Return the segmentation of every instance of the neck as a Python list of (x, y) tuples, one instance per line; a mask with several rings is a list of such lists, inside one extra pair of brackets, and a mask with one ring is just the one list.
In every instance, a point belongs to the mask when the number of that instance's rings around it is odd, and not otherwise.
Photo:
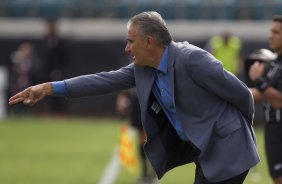
[(158, 68), (159, 65), (163, 54), (164, 52), (164, 48), (158, 47), (156, 47), (156, 48), (152, 50), (152, 57), (151, 55), (152, 61), (152, 66), (150, 67), (157, 68)]

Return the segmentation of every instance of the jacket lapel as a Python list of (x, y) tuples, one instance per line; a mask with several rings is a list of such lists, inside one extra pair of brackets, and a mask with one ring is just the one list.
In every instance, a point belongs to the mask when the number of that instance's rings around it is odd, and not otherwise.
[(145, 74), (144, 80), (143, 83), (144, 81), (144, 86), (143, 90), (144, 96), (144, 103), (145, 101), (144, 107), (147, 107), (150, 94), (151, 94), (152, 88), (155, 80), (156, 74), (154, 70), (155, 69), (150, 68), (150, 69), (146, 76)]
[(175, 50), (174, 44), (176, 43), (172, 42), (168, 47), (168, 70), (170, 82), (171, 86), (172, 94), (174, 102), (175, 105), (174, 91), (175, 87), (174, 89), (174, 66), (175, 60), (174, 56)]
[(138, 96), (139, 97), (139, 101), (141, 108), (141, 112), (146, 112), (146, 110), (148, 103), (149, 97), (152, 90), (153, 85), (156, 75), (154, 69), (149, 67), (141, 67), (135, 66), (136, 77), (135, 77)]

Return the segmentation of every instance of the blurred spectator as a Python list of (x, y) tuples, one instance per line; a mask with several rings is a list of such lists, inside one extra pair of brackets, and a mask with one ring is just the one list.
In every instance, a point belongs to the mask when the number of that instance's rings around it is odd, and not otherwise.
[(240, 39), (232, 34), (231, 32), (226, 30), (227, 31), (223, 31), (221, 35), (217, 35), (212, 37), (208, 42), (207, 47), (206, 45), (206, 50), (213, 54), (219, 61), (221, 61), (225, 69), (229, 71), (237, 76), (240, 74), (241, 70), (240, 53), (242, 44)]
[(134, 89), (130, 91), (125, 91), (120, 93), (117, 98), (117, 110), (119, 114), (123, 118), (129, 119), (130, 125), (131, 126), (136, 129), (138, 133), (139, 153), (139, 157), (141, 160), (141, 175), (138, 179), (138, 184), (152, 184), (156, 182), (157, 180), (156, 176), (147, 158), (143, 149), (143, 146), (146, 139), (146, 134), (142, 126), (140, 109), (139, 104), (138, 98), (136, 93)]
[[(45, 73), (45, 81), (56, 81), (61, 80), (66, 77), (65, 76), (65, 72), (67, 67), (66, 64), (66, 60), (67, 62), (65, 48), (63, 41), (58, 37), (57, 32), (57, 25), (55, 20), (48, 20), (46, 23), (45, 27), (46, 31), (45, 33), (45, 37), (43, 41), (43, 57)], [(50, 98), (49, 101), (52, 114), (57, 115), (64, 115), (67, 109), (67, 102), (65, 99), (59, 98)]]
[(250, 79), (254, 82), (254, 87), (251, 89), (255, 102), (263, 102), (264, 106), (265, 116), (265, 149), (268, 165), (269, 172), (274, 184), (282, 184), (282, 124), (282, 120), (281, 116), (282, 112), (282, 15), (278, 15), (273, 17), (271, 26), (270, 30), (269, 41), (269, 46), (277, 55), (271, 52), (264, 49), (261, 49), (253, 52), (251, 55), (254, 62), (250, 67), (249, 71), (249, 75)]
[[(12, 65), (10, 76), (10, 92), (11, 94), (15, 94), (31, 85), (34, 85), (39, 82), (42, 82), (42, 62), (39, 58), (35, 53), (34, 48), (32, 44), (28, 42), (25, 42), (21, 43), (16, 51), (12, 53), (11, 58)], [(18, 108), (13, 108), (14, 112), (17, 113), (22, 113), (26, 108), (22, 106), (24, 105), (20, 105), (16, 107)]]

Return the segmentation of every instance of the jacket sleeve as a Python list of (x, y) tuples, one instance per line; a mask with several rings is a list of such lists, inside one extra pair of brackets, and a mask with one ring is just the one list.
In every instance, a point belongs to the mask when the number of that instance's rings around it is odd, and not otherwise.
[(199, 85), (220, 98), (230, 103), (236, 107), (243, 115), (252, 125), (254, 114), (254, 104), (253, 97), (250, 91), (247, 86), (234, 75), (228, 71), (224, 70), (222, 65), (217, 59), (207, 52), (202, 50), (197, 50), (193, 52), (189, 58), (190, 61), (187, 68), (191, 74), (192, 79)]
[(111, 93), (131, 88), (135, 86), (134, 71), (133, 64), (120, 68), (119, 70), (106, 72), (102, 72), (94, 74), (80, 76), (73, 78), (65, 80), (67, 91), (67, 97), (74, 98), (80, 97), (95, 96)]

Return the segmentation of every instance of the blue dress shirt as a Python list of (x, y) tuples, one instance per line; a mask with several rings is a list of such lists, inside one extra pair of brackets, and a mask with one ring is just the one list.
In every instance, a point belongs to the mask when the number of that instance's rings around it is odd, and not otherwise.
[(64, 81), (58, 81), (54, 82), (51, 82), (52, 88), (52, 94), (56, 96), (63, 96), (67, 95), (67, 90), (66, 85)]
[(188, 141), (188, 139), (183, 129), (179, 120), (176, 115), (176, 109), (173, 98), (172, 93), (171, 86), (171, 82), (169, 78), (168, 71), (168, 48), (166, 48), (163, 54), (159, 65), (157, 69), (156, 70), (156, 77), (152, 90), (155, 97), (160, 104), (165, 113), (181, 139), (184, 141)]

